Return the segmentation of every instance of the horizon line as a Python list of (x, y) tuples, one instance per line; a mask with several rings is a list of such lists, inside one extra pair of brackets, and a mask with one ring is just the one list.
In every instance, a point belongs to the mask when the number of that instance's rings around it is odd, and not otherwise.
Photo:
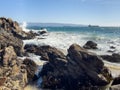
[(29, 21), (27, 22), (28, 21), (25, 21), (21, 22), (18, 23), (33, 23), (46, 24), (63, 24), (68, 25), (81, 26), (89, 26), (89, 25), (93, 26), (106, 27), (120, 27), (120, 25), (104, 25), (92, 24), (83, 24), (73, 23), (69, 23), (57, 22), (36, 22), (32, 21), (34, 22)]

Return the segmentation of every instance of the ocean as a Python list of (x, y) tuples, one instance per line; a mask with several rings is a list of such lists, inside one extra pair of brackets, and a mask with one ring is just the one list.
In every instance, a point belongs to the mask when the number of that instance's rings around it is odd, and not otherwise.
[[(58, 48), (62, 50), (67, 50), (71, 44), (76, 43), (80, 45), (81, 47), (88, 41), (93, 41), (97, 43), (98, 45), (98, 49), (96, 50), (89, 50), (96, 53), (99, 55), (108, 54), (116, 53), (120, 53), (120, 27), (96, 27), (80, 26), (50, 26), (40, 27), (42, 26), (29, 25), (25, 23), (24, 23), (22, 27), (23, 27), (23, 30), (27, 31), (31, 30), (36, 32), (40, 30), (42, 29), (40, 28), (46, 28), (48, 32), (48, 34), (46, 35), (42, 35), (35, 38), (37, 39), (29, 40), (24, 40), (25, 45), (26, 43), (30, 43), (40, 45), (48, 45)], [(115, 47), (115, 49), (110, 48), (111, 46)], [(38, 39), (38, 38), (42, 38), (43, 39)]]

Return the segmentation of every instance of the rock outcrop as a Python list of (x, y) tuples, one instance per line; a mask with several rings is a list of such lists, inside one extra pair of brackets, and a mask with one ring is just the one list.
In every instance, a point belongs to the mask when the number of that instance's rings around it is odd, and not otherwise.
[(13, 47), (11, 46), (7, 47), (4, 48), (4, 49), (0, 51), (0, 90), (23, 90), (23, 89), (27, 83), (28, 81), (27, 76), (27, 72), (25, 68), (25, 66), (26, 65), (22, 64), (22, 60), (20, 60), (18, 59)]
[(30, 39), (35, 37), (35, 35), (31, 32), (24, 32), (17, 22), (12, 20), (13, 19), (7, 18), (9, 19), (2, 17), (0, 19), (0, 30), (4, 30), (8, 32), (14, 34), (12, 35), (20, 39)]
[(74, 44), (73, 45), (72, 44), (68, 50), (68, 54), (66, 59), (59, 58), (55, 58), (51, 60), (46, 64), (43, 67), (42, 71), (40, 72), (40, 76), (41, 76), (43, 80), (42, 84), (42, 88), (47, 89), (56, 89), (75, 90), (82, 90), (86, 89), (93, 90), (93, 89), (98, 90), (101, 88), (106, 88), (105, 86), (110, 84), (112, 77), (109, 71), (105, 66), (104, 68), (104, 63), (102, 62), (102, 58), (101, 58), (95, 54), (92, 53), (87, 51), (79, 46), (80, 45)]
[(34, 62), (34, 61), (28, 59), (22, 60), (24, 59), (19, 59), (18, 56), (21, 56), (23, 53), (24, 52), (23, 47), (23, 43), (22, 39), (29, 39), (34, 37), (35, 35), (34, 33), (34, 36), (32, 32), (27, 33), (22, 30), (19, 25), (16, 21), (12, 21), (11, 19), (1, 18), (0, 19), (0, 90), (24, 90), (24, 88), (34, 77), (37, 66), (36, 65)]
[(87, 42), (83, 47), (83, 48), (88, 49), (97, 49), (97, 43), (96, 43), (92, 41), (87, 41)]
[(26, 52), (33, 53), (37, 55), (40, 55), (42, 60), (46, 60), (47, 61), (52, 60), (58, 58), (60, 58), (65, 59), (66, 57), (63, 53), (55, 48), (48, 45), (44, 46), (39, 46), (30, 44), (26, 44), (28, 45), (25, 45), (24, 50), (25, 48)]

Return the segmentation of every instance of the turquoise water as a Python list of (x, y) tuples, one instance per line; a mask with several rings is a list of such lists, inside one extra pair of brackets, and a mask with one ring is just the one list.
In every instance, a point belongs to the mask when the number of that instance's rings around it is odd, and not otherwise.
[[(63, 32), (70, 33), (81, 34), (85, 34), (88, 35), (86, 34), (97, 35), (102, 35), (108, 37), (120, 38), (120, 27), (44, 27), (50, 32)], [(31, 26), (27, 27), (29, 29), (40, 30), (41, 28), (42, 27), (36, 26), (29, 27)]]

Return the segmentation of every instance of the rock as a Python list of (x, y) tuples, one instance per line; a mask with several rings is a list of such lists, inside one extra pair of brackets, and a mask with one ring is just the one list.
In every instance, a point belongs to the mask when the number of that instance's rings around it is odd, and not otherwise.
[(27, 51), (25, 52), (34, 53), (37, 55), (40, 55), (42, 60), (48, 60), (46, 61), (52, 60), (56, 58), (61, 58), (65, 59), (66, 58), (64, 54), (60, 51), (55, 48), (48, 45), (44, 46), (38, 46), (34, 45), (30, 44), (32, 45), (28, 44), (26, 45), (25, 45), (24, 49)]
[(13, 19), (7, 18), (9, 19), (2, 17), (0, 19), (0, 30), (4, 30), (10, 33), (11, 32), (12, 33), (14, 37), (16, 37), (20, 39), (31, 39), (35, 37), (35, 34), (34, 34), (30, 32), (28, 33), (22, 30), (23, 29), (19, 26), (18, 22), (11, 20)]
[(110, 46), (111, 49), (115, 49), (117, 47), (113, 46)]
[(38, 32), (40, 35), (47, 33), (47, 32), (46, 28), (44, 31), (44, 29)]
[(120, 62), (120, 54), (114, 53), (111, 55), (101, 55), (101, 57), (105, 60), (112, 62)]
[(102, 62), (102, 58), (93, 53), (89, 52), (86, 50), (82, 48), (78, 45), (77, 44), (72, 44), (68, 50), (68, 54), (66, 59), (57, 58), (55, 59), (50, 60), (48, 63), (43, 66), (42, 70), (39, 75), (41, 76), (43, 80), (42, 84), (42, 88), (45, 89), (49, 88), (50, 89), (57, 89), (74, 90), (72, 89), (77, 90), (81, 89), (82, 90), (87, 89), (91, 89), (89, 90), (95, 89), (97, 90), (101, 88), (101, 86), (105, 88), (106, 85), (110, 84), (112, 77), (109, 71), (105, 66), (104, 68), (104, 63)]
[(97, 49), (97, 43), (96, 43), (92, 41), (87, 41), (87, 42), (83, 47), (83, 48), (88, 49)]
[(37, 66), (35, 62), (27, 58), (23, 61), (24, 66), (25, 65), (26, 65), (27, 75), (29, 82), (32, 81), (32, 80), (35, 75), (36, 69), (37, 71)]
[(113, 53), (117, 50), (109, 50), (106, 52)]
[(22, 54), (23, 50), (23, 41), (22, 40), (15, 37), (10, 33), (7, 32), (3, 30), (0, 30), (0, 49), (2, 49), (8, 46), (13, 46), (15, 50), (16, 54), (20, 56)]
[(120, 84), (120, 75), (119, 77), (115, 77), (113, 82), (112, 85), (116, 85)]
[(25, 68), (20, 68), (23, 66), (22, 61), (23, 60), (19, 60), (17, 57), (13, 47), (11, 46), (7, 47), (5, 47), (2, 51), (1, 49), (0, 55), (0, 59), (1, 57), (0, 62), (0, 90), (23, 90), (26, 85), (28, 81), (27, 80), (27, 72)]
[[(3, 66), (7, 66), (11, 64), (9, 63), (13, 64), (13, 61), (11, 61), (17, 58), (15, 57), (17, 57), (15, 52), (12, 46), (8, 46), (10, 47), (6, 47), (3, 53), (4, 53), (3, 60)], [(16, 64), (16, 63), (15, 62), (15, 64)]]

